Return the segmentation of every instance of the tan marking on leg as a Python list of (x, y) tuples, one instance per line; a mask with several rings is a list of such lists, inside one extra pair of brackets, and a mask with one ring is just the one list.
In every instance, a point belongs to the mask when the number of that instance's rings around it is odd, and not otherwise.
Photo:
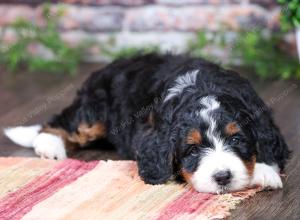
[(97, 123), (93, 125), (89, 126), (88, 124), (84, 123), (78, 127), (78, 132), (76, 133), (71, 134), (71, 136), (67, 139), (70, 141), (74, 143), (79, 143), (77, 144), (83, 145), (87, 143), (106, 136), (106, 128), (104, 124), (102, 123)]
[(78, 128), (76, 133), (72, 133), (72, 134), (69, 133), (65, 130), (61, 128), (57, 128), (45, 127), (40, 131), (43, 132), (53, 134), (62, 137), (65, 143), (66, 149), (68, 150), (72, 150), (76, 149), (77, 145), (83, 146), (84, 145), (99, 138), (105, 137), (106, 135), (106, 128), (104, 124), (102, 123), (97, 123), (93, 125), (89, 126), (88, 124), (84, 123), (80, 124)]
[(66, 130), (64, 130), (61, 128), (54, 128), (45, 126), (45, 128), (44, 126), (40, 132), (41, 133), (48, 133), (62, 137), (66, 139), (68, 139), (66, 138), (70, 135), (69, 134)]

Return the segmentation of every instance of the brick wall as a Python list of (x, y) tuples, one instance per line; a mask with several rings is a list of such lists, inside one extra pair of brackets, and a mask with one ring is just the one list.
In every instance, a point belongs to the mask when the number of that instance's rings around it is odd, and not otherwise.
[[(51, 1), (56, 2), (64, 3), (65, 10), (65, 14), (61, 20), (60, 25), (61, 34), (68, 43), (75, 44), (84, 39), (92, 39), (105, 44), (113, 38), (115, 42), (115, 47), (120, 48), (126, 46), (160, 45), (162, 49), (181, 51), (185, 49), (186, 43), (195, 37), (195, 32), (202, 30), (209, 32), (224, 30), (228, 32), (233, 32), (240, 29), (241, 27), (251, 29), (251, 28), (262, 27), (274, 31), (279, 28), (279, 19), (280, 9), (276, 4), (276, 0), (168, 0), (64, 0), (60, 1)], [(3, 28), (13, 21), (18, 17), (23, 17), (37, 23), (42, 23), (41, 18), (41, 8), (40, 3), (45, 2), (40, 0), (12, 0), (4, 1), (0, 0), (0, 28)], [(13, 34), (8, 33), (7, 40), (13, 39)], [(93, 58), (93, 53), (97, 54), (100, 50), (93, 50), (90, 58)], [(53, 3), (53, 10), (58, 6)]]

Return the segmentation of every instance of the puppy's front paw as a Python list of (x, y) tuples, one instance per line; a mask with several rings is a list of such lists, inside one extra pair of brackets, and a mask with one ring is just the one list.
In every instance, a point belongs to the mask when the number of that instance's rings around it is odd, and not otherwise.
[(253, 176), (251, 183), (252, 186), (260, 186), (264, 188), (265, 189), (273, 189), (282, 188), (283, 184), (278, 172), (277, 169), (269, 165), (262, 163), (256, 163)]
[(68, 158), (67, 157), (64, 142), (61, 137), (51, 134), (45, 133), (41, 133), (34, 139), (33, 144), (36, 154), (40, 156), (41, 158), (54, 159), (60, 160)]

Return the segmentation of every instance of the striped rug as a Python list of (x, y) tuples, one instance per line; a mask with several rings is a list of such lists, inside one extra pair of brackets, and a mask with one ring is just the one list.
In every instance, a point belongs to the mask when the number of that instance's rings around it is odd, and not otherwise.
[(84, 162), (70, 159), (60, 162), (30, 158), (0, 158), (0, 220), (14, 220), (18, 219), (29, 220), (54, 220), (58, 219), (67, 220), (92, 220), (127, 219), (134, 220), (151, 219), (155, 220), (184, 219), (217, 219), (224, 218), (230, 215), (230, 210), (234, 209), (241, 201), (255, 194), (257, 190), (254, 189), (237, 193), (218, 195), (200, 193), (196, 192), (187, 185), (172, 182), (162, 185), (146, 185), (139, 178), (135, 161), (104, 161)]

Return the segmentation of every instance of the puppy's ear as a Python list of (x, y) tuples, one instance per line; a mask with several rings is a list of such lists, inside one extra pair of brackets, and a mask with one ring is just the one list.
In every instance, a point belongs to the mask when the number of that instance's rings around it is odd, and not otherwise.
[(161, 184), (166, 182), (171, 176), (173, 172), (173, 160), (174, 158), (172, 146), (168, 143), (166, 136), (162, 138), (164, 132), (158, 132), (150, 128), (143, 132), (138, 139), (137, 144), (138, 142), (137, 151), (137, 161), (139, 172), (139, 174), (143, 180), (147, 183), (152, 184)]
[(275, 125), (272, 120), (271, 122), (258, 125), (259, 126), (260, 126), (257, 130), (257, 138), (258, 144), (257, 148), (258, 154), (258, 160), (260, 160), (266, 162), (270, 164), (276, 162), (281, 170), (283, 170), (287, 160), (289, 159), (291, 151), (289, 149), (282, 135), (276, 125)]
[(257, 156), (256, 161), (259, 162), (263, 162), (267, 164), (277, 164), (282, 171), (290, 155), (290, 151), (280, 131), (274, 122), (272, 115), (272, 111), (259, 99), (258, 101), (254, 102), (246, 108), (244, 105), (240, 105), (238, 109), (239, 109), (235, 116), (240, 123), (242, 127), (246, 128), (245, 131), (250, 131), (253, 138), (253, 146), (254, 144)]

